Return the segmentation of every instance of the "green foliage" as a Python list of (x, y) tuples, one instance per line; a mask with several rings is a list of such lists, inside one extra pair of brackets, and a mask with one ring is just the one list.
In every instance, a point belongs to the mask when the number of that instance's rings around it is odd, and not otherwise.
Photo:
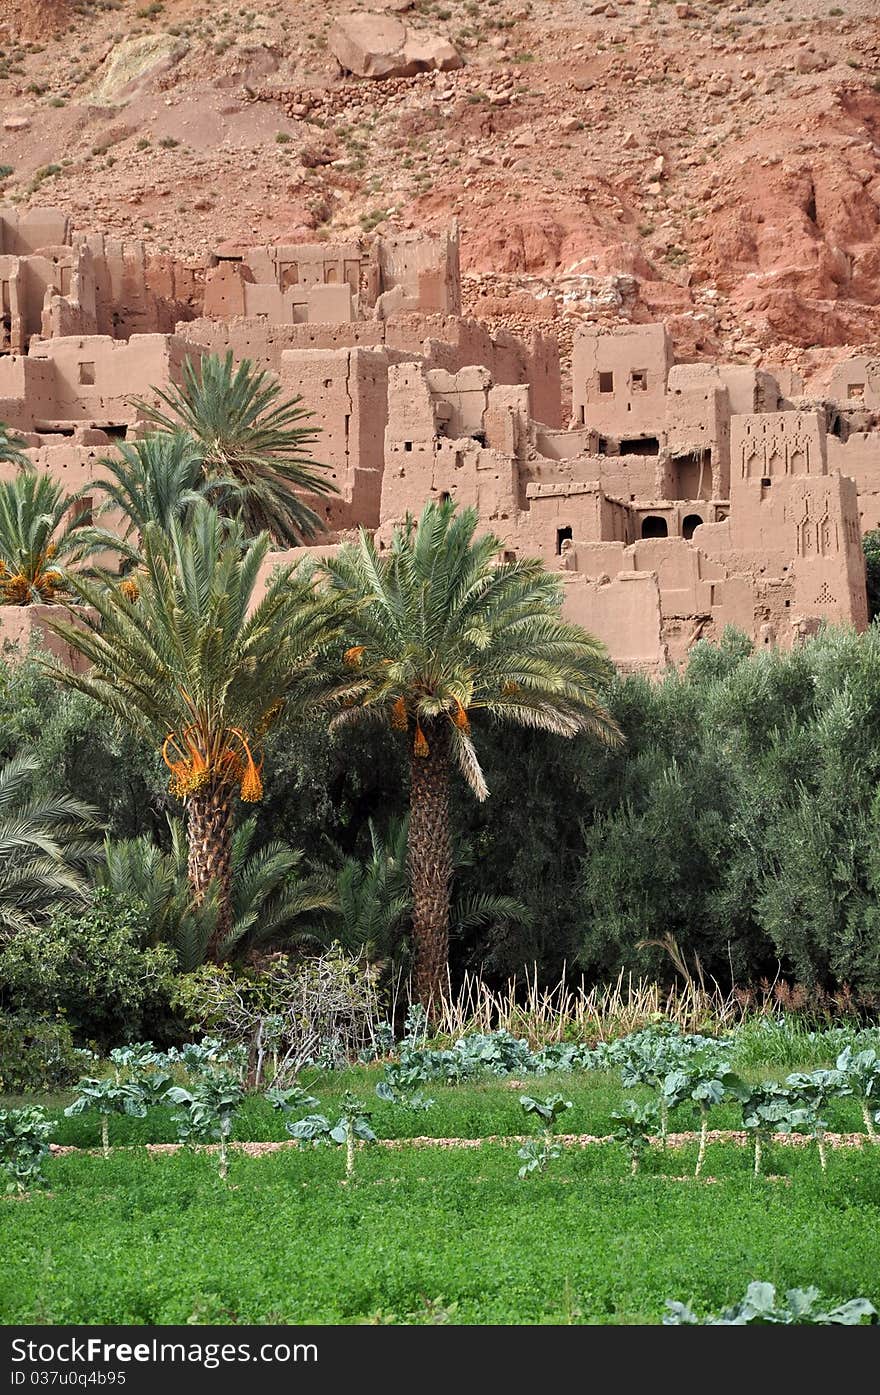
[[(880, 1307), (876, 1241), (880, 1202), (876, 1169), (855, 1149), (835, 1153), (833, 1198), (802, 1149), (785, 1150), (792, 1183), (755, 1186), (744, 1149), (718, 1146), (715, 1186), (662, 1182), (649, 1170), (631, 1180), (619, 1149), (573, 1149), (526, 1185), (511, 1174), (511, 1149), (488, 1142), (478, 1150), (363, 1148), (357, 1157), (358, 1187), (340, 1187), (340, 1161), (326, 1149), (290, 1148), (259, 1158), (235, 1155), (235, 1188), (219, 1188), (202, 1155), (148, 1156), (143, 1149), (116, 1149), (106, 1162), (78, 1154), (52, 1157), (45, 1166), (50, 1193), (0, 1207), (0, 1251), (3, 1257), (0, 1321), (8, 1324), (182, 1324), (199, 1322), (352, 1324), (379, 1311), (429, 1322), (423, 1295), (442, 1295), (464, 1324), (659, 1324), (669, 1295), (683, 1295), (700, 1314), (719, 1312), (759, 1274), (782, 1292), (813, 1283), (828, 1297), (827, 1309), (856, 1293)], [(462, 1111), (485, 1112), (480, 1090), (456, 1098)], [(492, 1099), (506, 1096), (512, 1122), (520, 1113), (514, 1091), (492, 1086)], [(113, 1121), (115, 1134), (142, 1126), (121, 1116)], [(132, 1235), (144, 1239), (132, 1263)]]
[(880, 806), (876, 791), (880, 773), (880, 629), (863, 634), (831, 629), (786, 653), (774, 650), (748, 656), (739, 638), (729, 634), (720, 646), (696, 645), (688, 668), (654, 687), (635, 678), (620, 682), (608, 701), (627, 737), (626, 760), (619, 759), (592, 819), (585, 818), (581, 908), (586, 926), (580, 961), (591, 971), (606, 974), (634, 963), (636, 945), (642, 943), (641, 971), (665, 970), (657, 945), (675, 939), (686, 960), (723, 980), (749, 984), (782, 973), (810, 987), (849, 988), (869, 1001), (880, 988), (880, 915), (878, 911)]
[[(232, 841), (232, 928), (218, 946), (218, 958), (239, 958), (259, 948), (271, 947), (301, 936), (337, 904), (329, 876), (309, 873), (303, 866), (303, 853), (278, 840), (254, 850), (256, 820), (247, 819), (237, 828)], [(119, 899), (137, 900), (145, 907), (148, 942), (172, 945), (181, 970), (188, 972), (202, 964), (217, 933), (218, 904), (216, 895), (208, 895), (200, 904), (193, 901), (187, 870), (188, 849), (182, 821), (169, 818), (170, 850), (166, 853), (149, 837), (105, 843), (105, 861), (97, 876)]]
[(204, 488), (222, 512), (241, 519), (247, 537), (267, 531), (276, 543), (287, 547), (301, 544), (323, 528), (318, 516), (298, 497), (299, 493), (329, 495), (339, 492), (310, 453), (319, 435), (299, 397), (280, 400), (282, 386), (270, 372), (259, 370), (246, 358), (234, 369), (231, 350), (224, 359), (210, 353), (184, 364), (182, 384), (154, 390), (162, 406), (140, 401), (136, 404), (143, 417), (164, 432), (187, 434), (196, 450), (201, 470), (194, 487)]
[(543, 1122), (545, 1126), (552, 1127), (560, 1115), (572, 1107), (572, 1100), (567, 1100), (560, 1094), (554, 1094), (541, 1100), (525, 1095), (520, 1096), (520, 1106), (527, 1117), (533, 1115)]
[(101, 708), (82, 694), (60, 687), (47, 675), (38, 655), (44, 651), (38, 651), (9, 663), (0, 661), (0, 753), (5, 759), (20, 754), (34, 762), (33, 793), (44, 799), (54, 799), (61, 790), (96, 809), (115, 837), (131, 836), (146, 830), (161, 832), (168, 798), (164, 793), (168, 773), (157, 752), (118, 723), (109, 722)]
[(548, 1163), (559, 1158), (562, 1153), (561, 1145), (554, 1138), (554, 1128), (559, 1117), (572, 1107), (572, 1102), (559, 1093), (540, 1100), (530, 1096), (521, 1095), (519, 1099), (520, 1106), (527, 1118), (533, 1117), (536, 1122), (540, 1121), (538, 1137), (528, 1140), (518, 1150), (517, 1156), (524, 1162), (517, 1172), (520, 1181), (533, 1173), (545, 1171)]
[(0, 1089), (16, 1094), (32, 1094), (70, 1085), (81, 1072), (88, 1053), (74, 1046), (69, 1025), (65, 1020), (36, 1017), (30, 1014), (0, 1011)]
[(174, 988), (175, 957), (167, 946), (146, 946), (141, 906), (120, 901), (104, 890), (97, 892), (93, 904), (82, 911), (59, 913), (49, 922), (13, 936), (0, 947), (0, 971), (4, 1000), (11, 1010), (38, 1016), (64, 1017), (79, 1042), (105, 1045), (142, 1035), (166, 1024), (170, 1015), (169, 1004)]
[(121, 515), (122, 529), (89, 531), (90, 540), (120, 552), (131, 561), (139, 561), (141, 536), (151, 521), (167, 531), (173, 521), (187, 522), (195, 503), (206, 494), (206, 485), (201, 476), (200, 458), (194, 442), (184, 432), (154, 433), (140, 441), (120, 443), (117, 455), (105, 457), (99, 462), (108, 473), (108, 477), (94, 480), (88, 488), (103, 494), (105, 498), (98, 511), (98, 517), (112, 510)]
[(305, 580), (296, 583), (286, 572), (275, 578), (254, 607), (258, 575), (269, 546), (266, 534), (249, 544), (239, 524), (222, 520), (212, 508), (199, 503), (186, 530), (175, 521), (167, 531), (152, 522), (145, 527), (139, 599), (130, 601), (119, 587), (106, 587), (77, 578), (76, 588), (81, 600), (95, 611), (94, 618), (85, 617), (82, 628), (58, 620), (51, 626), (94, 665), (87, 674), (77, 674), (56, 663), (49, 668), (56, 681), (96, 700), (114, 716), (147, 739), (162, 743), (171, 732), (184, 745), (187, 731), (212, 776), (231, 732), (242, 731), (256, 742), (276, 718), (285, 697), (309, 674), (311, 652), (328, 637), (327, 613), (313, 603)]
[[(15, 464), (23, 469), (32, 468), (29, 459), (23, 452), (24, 442), (0, 420), (0, 462)], [(0, 164), (0, 178), (4, 178), (12, 172), (12, 167)]]
[(289, 1134), (295, 1139), (315, 1145), (325, 1141), (346, 1147), (346, 1177), (352, 1177), (354, 1170), (355, 1147), (357, 1142), (370, 1144), (376, 1142), (376, 1135), (371, 1126), (372, 1111), (349, 1090), (343, 1095), (341, 1115), (332, 1125), (325, 1114), (310, 1114), (299, 1121), (288, 1122), (286, 1127)]
[(37, 795), (32, 788), (38, 763), (34, 757), (21, 751), (0, 769), (0, 937), (32, 931), (56, 911), (86, 904), (88, 893), (84, 873), (98, 856), (95, 811), (74, 798), (57, 792), (53, 797)]
[[(84, 541), (82, 518), (77, 515), (75, 507), (85, 491), (68, 494), (48, 471), (37, 471), (27, 462), (17, 475), (0, 483), (0, 603), (7, 605), (50, 603), (67, 589), (62, 571), (80, 563), (89, 551)], [(9, 440), (0, 436), (0, 444)]]
[(868, 616), (871, 621), (880, 613), (880, 530), (874, 528), (862, 535), (862, 545), (865, 557), (868, 610)]
[(625, 1145), (630, 1158), (631, 1172), (634, 1177), (637, 1172), (642, 1155), (650, 1148), (650, 1136), (659, 1125), (659, 1105), (653, 1101), (640, 1103), (628, 1098), (622, 1107), (611, 1114), (613, 1129), (612, 1136)]
[(48, 1141), (54, 1131), (54, 1124), (46, 1119), (43, 1109), (36, 1107), (28, 1107), (21, 1109), (0, 1109), (0, 1173), (5, 1174), (7, 1192), (23, 1193), (45, 1183), (41, 1165), (49, 1152)]
[(148, 1104), (144, 1091), (134, 1082), (122, 1082), (116, 1077), (84, 1077), (77, 1083), (78, 1097), (63, 1111), (67, 1117), (90, 1113), (96, 1113), (101, 1118), (101, 1137), (102, 1151), (105, 1158), (109, 1157), (109, 1118), (114, 1115), (142, 1118), (147, 1114)]
[(749, 1284), (745, 1297), (740, 1303), (723, 1310), (720, 1315), (699, 1319), (688, 1305), (674, 1301), (667, 1302), (668, 1313), (663, 1319), (663, 1325), (735, 1325), (768, 1324), (805, 1325), (809, 1324), (854, 1326), (878, 1321), (877, 1309), (865, 1298), (855, 1298), (829, 1309), (820, 1308), (821, 1294), (817, 1288), (789, 1289), (783, 1301), (778, 1300), (774, 1284), (756, 1281)]
[(227, 1145), (235, 1116), (241, 1106), (244, 1092), (240, 1076), (231, 1071), (219, 1068), (206, 1074), (189, 1089), (178, 1086), (171, 1086), (166, 1093), (169, 1101), (177, 1107), (174, 1115), (180, 1140), (189, 1143), (219, 1141), (219, 1177), (224, 1181), (228, 1171)]

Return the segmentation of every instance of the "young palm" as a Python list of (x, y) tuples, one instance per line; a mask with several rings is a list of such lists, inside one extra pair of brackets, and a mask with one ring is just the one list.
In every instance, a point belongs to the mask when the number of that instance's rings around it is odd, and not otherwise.
[(83, 492), (68, 494), (48, 473), (22, 469), (12, 480), (0, 481), (0, 605), (23, 605), (52, 602), (67, 588), (60, 568), (69, 568), (84, 559), (90, 550), (83, 531), (81, 519), (75, 516), (74, 509)]
[(381, 556), (367, 533), (320, 566), (329, 587), (351, 611), (345, 662), (355, 671), (349, 684), (337, 690), (342, 705), (332, 722), (388, 722), (405, 736), (410, 754), (409, 874), (411, 879), (416, 990), (425, 1005), (441, 995), (447, 973), (450, 896), (453, 865), (449, 803), (451, 770), (457, 766), (477, 798), (489, 793), (471, 735), (471, 716), (477, 714), (570, 737), (586, 732), (609, 744), (622, 738), (596, 693), (608, 667), (601, 644), (579, 627), (561, 620), (561, 582), (538, 561), (498, 562), (501, 541), (489, 533), (475, 538), (478, 518), (475, 508), (456, 514), (453, 503), (427, 504), (417, 525), (411, 518), (395, 531), (389, 552)]
[(89, 607), (79, 626), (56, 620), (51, 627), (93, 666), (83, 675), (46, 661), (58, 682), (88, 694), (126, 725), (154, 740), (171, 771), (170, 790), (186, 804), (188, 825), (188, 874), (195, 904), (201, 903), (216, 884), (219, 907), (210, 953), (214, 958), (232, 933), (232, 814), (235, 795), (250, 803), (262, 798), (262, 737), (294, 694), (304, 702), (315, 692), (314, 652), (336, 632), (330, 608), (317, 603), (307, 582), (282, 572), (272, 579), (258, 603), (258, 575), (269, 545), (265, 534), (248, 543), (240, 522), (221, 519), (214, 508), (198, 503), (186, 528), (174, 520), (167, 532), (153, 521), (144, 530), (138, 597), (132, 598), (124, 583), (108, 586), (79, 577), (72, 581), (79, 599)]
[(318, 428), (307, 424), (312, 414), (303, 407), (299, 396), (279, 401), (282, 386), (269, 372), (256, 369), (248, 359), (234, 369), (232, 352), (223, 359), (211, 353), (196, 361), (185, 360), (182, 385), (155, 392), (167, 410), (138, 399), (135, 404), (143, 416), (162, 431), (187, 433), (200, 451), (203, 480), (210, 486), (212, 500), (223, 513), (240, 516), (248, 537), (266, 530), (277, 544), (294, 547), (322, 529), (321, 519), (299, 497), (300, 492), (322, 495), (337, 493), (336, 487), (320, 472), (326, 468), (313, 460), (309, 452), (318, 437)]
[(193, 506), (208, 490), (201, 476), (200, 454), (193, 440), (183, 432), (156, 433), (138, 441), (119, 444), (118, 455), (105, 457), (99, 462), (108, 472), (109, 478), (94, 480), (90, 488), (107, 496), (98, 511), (99, 518), (114, 510), (122, 515), (122, 532), (94, 528), (88, 535), (95, 544), (115, 550), (131, 561), (139, 561), (141, 540), (148, 522), (154, 522), (167, 530), (175, 519), (186, 520)]
[[(383, 837), (371, 819), (368, 824), (371, 842), (370, 853), (365, 862), (353, 857), (343, 858), (335, 877), (336, 897), (326, 933), (312, 936), (324, 943), (338, 942), (351, 955), (364, 955), (368, 960), (398, 967), (410, 964), (410, 949), (404, 933), (412, 911), (411, 887), (407, 870), (408, 816), (392, 819)], [(528, 922), (529, 914), (525, 906), (513, 898), (482, 893), (455, 898), (450, 909), (450, 925), (456, 934), (489, 925)], [(474, 861), (469, 852), (460, 848), (453, 854), (453, 874)]]
[(21, 468), (28, 468), (31, 463), (23, 451), (24, 442), (12, 432), (5, 423), (0, 422), (0, 463), (11, 463)]
[(86, 904), (89, 890), (83, 874), (99, 855), (96, 812), (68, 795), (36, 796), (32, 793), (33, 777), (39, 766), (32, 756), (22, 754), (8, 761), (0, 772), (0, 935), (25, 930), (58, 908)]
[[(335, 906), (336, 899), (329, 878), (309, 873), (303, 867), (303, 853), (278, 839), (258, 850), (253, 849), (256, 821), (248, 818), (234, 833), (231, 858), (232, 894), (232, 929), (226, 940), (216, 944), (217, 959), (239, 958), (253, 949), (281, 944), (306, 923)], [(105, 860), (97, 878), (122, 898), (140, 900), (146, 908), (149, 942), (173, 944), (182, 971), (192, 970), (205, 960), (210, 945), (216, 943), (217, 896), (213, 895), (194, 905), (188, 878), (186, 840), (182, 821), (170, 819), (171, 849), (165, 852), (148, 836), (105, 843)]]

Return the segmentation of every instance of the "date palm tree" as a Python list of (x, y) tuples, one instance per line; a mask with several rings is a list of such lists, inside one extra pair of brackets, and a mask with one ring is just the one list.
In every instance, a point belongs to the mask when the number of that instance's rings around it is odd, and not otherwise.
[(161, 431), (186, 433), (197, 446), (201, 462), (201, 479), (210, 486), (212, 500), (223, 513), (240, 516), (248, 537), (265, 530), (276, 544), (295, 547), (324, 528), (319, 516), (300, 499), (300, 493), (327, 495), (339, 492), (309, 453), (319, 434), (299, 396), (281, 400), (281, 385), (271, 372), (257, 369), (247, 358), (234, 370), (231, 351), (222, 359), (213, 353), (184, 363), (182, 384), (155, 390), (161, 407), (136, 398), (135, 404), (143, 417)]
[(0, 604), (17, 606), (52, 602), (67, 589), (62, 571), (83, 560), (91, 550), (84, 533), (84, 517), (76, 517), (76, 505), (83, 496), (83, 490), (69, 495), (48, 473), (28, 468), (23, 469), (12, 479), (0, 482)]
[(502, 542), (491, 533), (475, 537), (479, 517), (473, 507), (458, 513), (450, 501), (427, 505), (417, 523), (411, 518), (395, 530), (389, 551), (383, 556), (367, 533), (318, 566), (328, 588), (349, 612), (344, 660), (353, 673), (336, 691), (341, 705), (332, 723), (385, 723), (400, 732), (409, 749), (410, 811), (408, 853), (417, 995), (426, 1006), (438, 1000), (446, 981), (453, 855), (450, 825), (450, 780), (456, 767), (479, 800), (489, 794), (470, 728), (474, 716), (574, 737), (583, 733), (609, 745), (622, 740), (617, 726), (600, 701), (599, 687), (610, 669), (601, 644), (582, 629), (561, 619), (562, 583), (537, 560), (499, 561)]
[(145, 526), (137, 596), (127, 591), (125, 582), (114, 585), (75, 576), (70, 583), (87, 609), (76, 624), (55, 620), (51, 628), (92, 664), (89, 672), (78, 675), (47, 659), (44, 663), (62, 685), (86, 693), (127, 726), (155, 742), (171, 772), (170, 789), (186, 805), (189, 879), (195, 904), (201, 904), (215, 886), (219, 904), (210, 955), (216, 958), (233, 931), (232, 860), (234, 799), (255, 803), (263, 796), (261, 740), (293, 697), (308, 701), (318, 685), (311, 657), (336, 632), (331, 608), (317, 601), (307, 580), (281, 572), (270, 580), (261, 598), (257, 579), (269, 546), (266, 534), (248, 541), (240, 520), (223, 520), (212, 506), (196, 503), (188, 527), (173, 519), (167, 531), (154, 521)]
[(65, 794), (44, 796), (33, 793), (33, 781), (39, 765), (33, 756), (22, 752), (0, 768), (0, 936), (25, 930), (61, 907), (86, 904), (90, 892), (84, 873), (97, 858), (100, 846), (96, 810)]
[(208, 485), (202, 476), (200, 455), (197, 446), (187, 434), (179, 432), (155, 432), (140, 441), (120, 443), (117, 455), (104, 457), (100, 462), (109, 477), (93, 480), (89, 490), (106, 496), (97, 513), (99, 520), (112, 510), (121, 514), (121, 532), (96, 527), (88, 536), (95, 544), (118, 552), (130, 562), (139, 561), (143, 532), (150, 521), (167, 530), (174, 520), (186, 520), (193, 505), (207, 493)]

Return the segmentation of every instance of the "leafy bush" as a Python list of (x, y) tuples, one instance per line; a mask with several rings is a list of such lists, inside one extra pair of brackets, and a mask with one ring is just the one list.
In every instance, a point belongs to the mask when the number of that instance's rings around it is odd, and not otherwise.
[(371, 1041), (381, 1016), (377, 969), (336, 950), (322, 955), (297, 960), (279, 953), (256, 968), (234, 972), (225, 966), (205, 966), (180, 981), (175, 1000), (190, 1023), (204, 1030), (221, 1030), (228, 1042), (242, 1046), (248, 1053), (250, 1079), (258, 1088), (267, 1071), (272, 1084), (281, 1085), (307, 1064), (340, 1065), (353, 1058)]
[(671, 674), (658, 686), (632, 678), (619, 682), (610, 703), (629, 740), (625, 752), (605, 762), (605, 788), (584, 818), (581, 913), (586, 929), (580, 960), (590, 971), (607, 974), (634, 962), (638, 942), (645, 971), (669, 972), (658, 945), (673, 935), (690, 963), (699, 955), (704, 972), (742, 984), (782, 974), (807, 986), (840, 991), (846, 985), (869, 1006), (880, 989), (880, 914), (875, 893), (880, 882), (880, 704), (880, 629), (873, 626), (863, 635), (832, 627), (794, 650), (753, 653), (740, 636), (728, 634), (720, 645), (696, 645), (686, 671)]
[(105, 891), (98, 891), (91, 906), (78, 914), (59, 913), (52, 922), (7, 939), (0, 953), (0, 976), (5, 1001), (13, 1011), (51, 1017), (63, 1016), (79, 1043), (93, 1042), (102, 1047), (168, 1027), (170, 1016), (169, 1002), (175, 987), (173, 952), (166, 946), (150, 947), (144, 943), (139, 906), (119, 901)]
[(7, 1177), (6, 1192), (25, 1192), (43, 1183), (42, 1162), (49, 1151), (48, 1140), (55, 1128), (54, 1123), (46, 1119), (43, 1109), (36, 1107), (21, 1109), (0, 1109), (0, 1169)]
[(27, 1094), (63, 1087), (72, 1083), (82, 1071), (88, 1053), (74, 1047), (70, 1029), (66, 1021), (38, 1017), (25, 1013), (0, 1012), (0, 1087), (8, 1093)]

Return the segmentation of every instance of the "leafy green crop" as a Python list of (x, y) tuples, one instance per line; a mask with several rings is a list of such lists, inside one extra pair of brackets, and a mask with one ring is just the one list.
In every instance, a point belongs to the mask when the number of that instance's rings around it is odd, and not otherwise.
[(554, 1094), (541, 1100), (528, 1096), (520, 1096), (520, 1106), (527, 1117), (532, 1116), (544, 1124), (537, 1138), (529, 1140), (518, 1150), (518, 1157), (524, 1161), (517, 1176), (522, 1179), (534, 1172), (544, 1172), (549, 1161), (559, 1158), (562, 1152), (561, 1144), (555, 1140), (553, 1130), (557, 1119), (573, 1105), (560, 1094)]
[(233, 1120), (243, 1101), (243, 1087), (238, 1075), (229, 1071), (218, 1070), (206, 1075), (189, 1090), (174, 1085), (167, 1092), (168, 1099), (177, 1106), (176, 1116), (179, 1137), (186, 1142), (204, 1142), (217, 1140), (219, 1144), (219, 1175), (222, 1181), (226, 1179), (228, 1171), (227, 1145), (232, 1129)]
[(54, 1131), (54, 1123), (46, 1119), (45, 1112), (40, 1107), (28, 1107), (23, 1109), (0, 1109), (0, 1169), (7, 1178), (6, 1191), (22, 1193), (44, 1184), (42, 1164), (49, 1152), (48, 1140)]
[(783, 1301), (778, 1301), (774, 1285), (764, 1282), (751, 1282), (742, 1301), (722, 1311), (720, 1315), (699, 1319), (688, 1305), (674, 1301), (667, 1302), (668, 1313), (662, 1320), (664, 1325), (722, 1325), (783, 1324), (860, 1325), (867, 1321), (874, 1324), (878, 1315), (874, 1305), (864, 1298), (854, 1298), (829, 1310), (818, 1307), (821, 1296), (817, 1288), (787, 1290)]
[(116, 1079), (85, 1077), (78, 1082), (79, 1097), (63, 1111), (67, 1117), (89, 1112), (96, 1112), (101, 1117), (101, 1144), (104, 1157), (109, 1156), (109, 1117), (115, 1113), (143, 1119), (147, 1112), (147, 1101), (139, 1085), (128, 1082), (119, 1083)]
[(376, 1135), (370, 1124), (372, 1113), (363, 1102), (347, 1091), (342, 1099), (342, 1113), (334, 1125), (325, 1116), (318, 1114), (307, 1116), (301, 1120), (287, 1125), (288, 1132), (296, 1139), (318, 1143), (325, 1140), (346, 1147), (346, 1178), (353, 1176), (356, 1142), (376, 1143)]

